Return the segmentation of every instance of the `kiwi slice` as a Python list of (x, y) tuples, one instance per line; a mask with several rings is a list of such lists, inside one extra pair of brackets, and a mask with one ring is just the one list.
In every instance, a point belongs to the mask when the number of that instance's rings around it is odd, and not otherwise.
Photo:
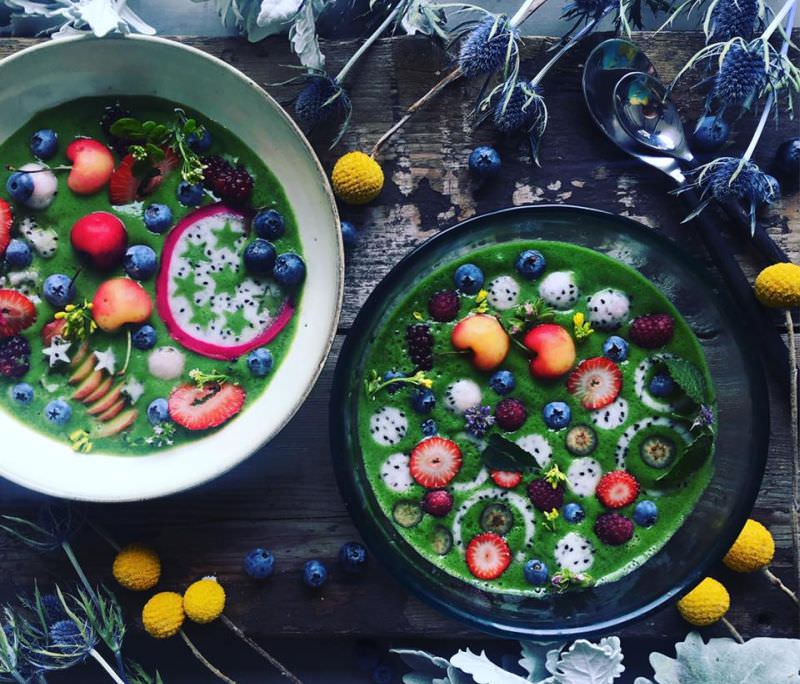
[(441, 525), (437, 525), (433, 531), (432, 540), (432, 545), (433, 549), (438, 555), (443, 556), (447, 554), (452, 549), (453, 543), (453, 538), (451, 532), (445, 527)]
[(596, 449), (598, 442), (596, 431), (590, 426), (583, 424), (579, 424), (571, 428), (567, 433), (565, 439), (566, 448), (571, 454), (581, 456), (586, 456), (592, 453)]
[(671, 465), (675, 459), (676, 455), (676, 447), (674, 442), (670, 439), (661, 435), (651, 435), (642, 442), (640, 449), (640, 455), (645, 464), (657, 469), (664, 469)]
[(395, 503), (392, 513), (394, 521), (403, 528), (411, 528), (417, 525), (422, 520), (423, 514), (422, 508), (418, 502), (409, 500), (402, 500)]
[(511, 529), (514, 522), (513, 515), (509, 507), (501, 503), (493, 503), (485, 507), (480, 517), (480, 525), (483, 530), (487, 532), (491, 532), (501, 536), (507, 534)]

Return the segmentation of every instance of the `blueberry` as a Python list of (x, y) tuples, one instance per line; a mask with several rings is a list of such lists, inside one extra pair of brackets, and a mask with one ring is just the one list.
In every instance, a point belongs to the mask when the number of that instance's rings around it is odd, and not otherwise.
[(544, 256), (540, 251), (529, 249), (521, 252), (517, 258), (515, 266), (520, 275), (529, 280), (537, 278), (544, 270), (546, 266), (546, 261)]
[[(391, 370), (385, 372), (382, 377), (383, 381), (385, 382), (392, 379), (406, 377), (406, 374), (395, 370)], [(387, 386), (386, 389), (387, 393), (393, 394), (400, 390), (404, 386), (403, 383), (394, 383)]]
[(372, 680), (373, 684), (392, 684), (395, 679), (394, 669), (389, 665), (385, 663), (380, 663), (372, 670)]
[(319, 588), (326, 582), (328, 573), (326, 567), (319, 560), (310, 560), (305, 563), (303, 571), (303, 580), (306, 585), (312, 588)]
[(489, 385), (498, 395), (506, 395), (512, 392), (516, 386), (516, 381), (514, 376), (509, 370), (499, 370), (492, 375), (489, 380)]
[(252, 375), (256, 377), (264, 377), (271, 372), (274, 363), (273, 356), (267, 348), (261, 347), (250, 352), (247, 357), (247, 365)]
[(208, 152), (212, 145), (213, 140), (211, 135), (207, 128), (203, 127), (199, 135), (197, 131), (193, 132), (187, 136), (187, 142), (192, 151), (200, 154)]
[(433, 419), (426, 419), (421, 425), (421, 431), (423, 435), (427, 437), (436, 435), (438, 432), (438, 427), (436, 423)]
[(673, 394), (677, 388), (677, 386), (673, 379), (666, 373), (656, 373), (651, 379), (649, 385), (649, 392), (654, 396), (662, 398), (667, 397)]
[(580, 504), (572, 502), (565, 504), (562, 513), (564, 519), (569, 523), (579, 523), (584, 519), (585, 515), (584, 510)]
[(693, 132), (691, 138), (692, 147), (696, 150), (704, 152), (712, 152), (720, 149), (728, 139), (730, 132), (730, 126), (720, 114), (715, 116), (704, 116), (699, 119)]
[(177, 198), (179, 202), (185, 206), (199, 206), (203, 200), (204, 192), (202, 184), (191, 184), (185, 181), (180, 181), (177, 190)]
[(637, 524), (643, 527), (647, 527), (651, 526), (656, 522), (658, 515), (657, 507), (655, 503), (649, 500), (642, 500), (636, 504), (633, 514), (633, 518), (636, 523)]
[(423, 414), (427, 414), (431, 412), (436, 403), (436, 399), (435, 395), (430, 389), (424, 388), (418, 388), (413, 391), (410, 399), (412, 408), (417, 412)]
[(69, 422), (72, 416), (72, 410), (69, 404), (65, 400), (58, 399), (48, 402), (44, 409), (44, 417), (50, 423), (58, 426), (62, 426)]
[(282, 215), (276, 209), (266, 209), (258, 212), (253, 219), (252, 224), (254, 230), (259, 237), (269, 240), (276, 240), (282, 237), (285, 233), (285, 221)]
[(5, 258), (6, 266), (10, 269), (20, 269), (27, 268), (32, 262), (33, 256), (30, 248), (26, 242), (18, 239), (12, 239), (8, 245), (5, 254)]
[(158, 234), (163, 234), (169, 230), (173, 224), (174, 219), (172, 211), (169, 206), (162, 204), (151, 204), (144, 210), (144, 222), (147, 229), (152, 232)]
[(785, 141), (777, 148), (771, 169), (772, 173), (779, 181), (782, 187), (785, 192), (791, 192), (797, 189), (800, 184), (800, 137), (794, 137)]
[(29, 383), (20, 383), (15, 385), (11, 389), (11, 396), (14, 401), (21, 404), (26, 405), (30, 404), (33, 400), (34, 396), (34, 389)]
[(483, 285), (484, 281), (484, 277), (483, 273), (479, 267), (473, 264), (468, 263), (460, 266), (456, 269), (454, 276), (454, 281), (457, 288), (466, 294), (477, 294)]
[(531, 559), (524, 565), (524, 575), (527, 582), (537, 586), (545, 584), (547, 582), (549, 573), (546, 565), (543, 561), (536, 559)]
[(499, 173), (501, 166), (501, 158), (494, 148), (487, 146), (479, 146), (472, 151), (469, 157), (469, 167), (470, 171), (476, 179), (483, 181), (494, 177)]
[(43, 294), (45, 299), (55, 308), (62, 309), (74, 299), (76, 293), (73, 280), (68, 276), (64, 274), (51, 274), (45, 280), (43, 286)]
[(361, 543), (355, 542), (347, 542), (340, 547), (338, 558), (342, 569), (351, 574), (357, 574), (363, 572), (367, 563), (367, 552), (365, 547)]
[(51, 129), (42, 129), (34, 133), (30, 141), (30, 149), (33, 155), (42, 160), (47, 160), (55, 156), (58, 148), (58, 137), (56, 132)]
[(354, 225), (350, 222), (346, 221), (342, 221), (341, 224), (342, 238), (345, 248), (354, 246), (358, 241), (358, 232)]
[(30, 173), (17, 171), (11, 174), (8, 179), (6, 185), (7, 191), (13, 200), (20, 203), (26, 202), (32, 195), (34, 191), (34, 179)]
[(133, 245), (127, 249), (123, 259), (123, 267), (127, 274), (133, 279), (141, 281), (149, 279), (154, 275), (157, 268), (157, 256), (154, 250), (150, 247), (146, 245)]
[(275, 560), (273, 554), (269, 551), (262, 548), (255, 548), (247, 553), (244, 560), (244, 569), (247, 575), (255, 579), (265, 579), (273, 573), (275, 564)]
[(147, 408), (147, 416), (150, 424), (154, 426), (169, 421), (170, 419), (167, 399), (163, 398), (158, 398), (151, 401)]
[(261, 238), (257, 238), (248, 244), (244, 252), (243, 258), (245, 267), (248, 272), (255, 276), (267, 276), (272, 273), (276, 259), (276, 250), (273, 244)]
[(294, 286), (299, 284), (304, 280), (306, 272), (305, 264), (302, 258), (294, 253), (289, 252), (278, 255), (275, 265), (273, 275), (274, 279), (281, 285), (286, 286)]
[(612, 335), (607, 338), (603, 344), (603, 355), (616, 363), (624, 362), (628, 357), (629, 346), (626, 340), (616, 335)]
[(566, 403), (559, 401), (554, 401), (546, 404), (543, 408), (543, 417), (547, 426), (552, 429), (560, 429), (566, 427), (569, 423), (571, 419), (571, 409)]
[(155, 346), (157, 339), (157, 335), (154, 327), (149, 324), (143, 324), (132, 333), (132, 344), (136, 349), (144, 351), (151, 349)]

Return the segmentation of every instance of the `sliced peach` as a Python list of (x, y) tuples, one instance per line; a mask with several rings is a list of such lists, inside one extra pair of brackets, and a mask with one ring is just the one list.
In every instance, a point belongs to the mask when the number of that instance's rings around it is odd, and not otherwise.
[(91, 415), (98, 416), (106, 411), (114, 405), (121, 397), (122, 390), (125, 385), (125, 381), (121, 381), (103, 397), (97, 399), (88, 409), (88, 413)]
[(91, 404), (103, 398), (109, 391), (113, 382), (112, 376), (105, 377), (97, 388), (82, 400), (84, 404)]
[(473, 351), (472, 362), (478, 370), (489, 371), (501, 366), (507, 355), (510, 347), (510, 338), (498, 320), (493, 316), (485, 314), (476, 314), (467, 317), (456, 325), (451, 334), (451, 343), (457, 350), (469, 350)]
[(89, 346), (87, 342), (83, 341), (73, 355), (70, 363), (71, 367), (75, 368), (79, 366), (86, 358), (89, 351)]
[(82, 382), (91, 374), (94, 369), (96, 362), (93, 354), (84, 359), (78, 367), (69, 378), (69, 384), (76, 384)]
[(131, 426), (135, 421), (138, 416), (138, 411), (135, 409), (130, 409), (121, 413), (110, 421), (100, 426), (97, 430), (95, 434), (97, 438), (107, 438), (118, 434)]
[(80, 383), (73, 394), (72, 399), (82, 401), (96, 390), (100, 385), (103, 380), (103, 371), (94, 371)]
[(120, 398), (110, 407), (105, 411), (98, 416), (98, 419), (103, 422), (107, 422), (111, 420), (117, 416), (122, 411), (126, 404), (124, 399)]

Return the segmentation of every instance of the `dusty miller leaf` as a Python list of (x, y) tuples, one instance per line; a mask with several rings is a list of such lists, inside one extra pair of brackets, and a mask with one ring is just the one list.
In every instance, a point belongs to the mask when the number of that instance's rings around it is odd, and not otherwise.
[(48, 21), (48, 30), (56, 38), (74, 35), (90, 31), (98, 37), (103, 37), (115, 31), (124, 34), (135, 32), (151, 35), (155, 34), (155, 30), (127, 6), (127, 0), (5, 0), (5, 4), (12, 10), (12, 18), (20, 15), (44, 19)]
[(562, 653), (553, 673), (556, 684), (611, 684), (625, 669), (622, 663), (623, 657), (618, 636), (613, 636), (601, 639), (596, 645), (584, 639), (576, 640), (570, 648)]
[(304, 0), (262, 0), (256, 20), (257, 26), (264, 30), (266, 35), (272, 35), (284, 32), (289, 29), (292, 20), (300, 9)]
[(445, 659), (424, 651), (404, 649), (392, 649), (391, 652), (397, 654), (406, 665), (417, 672), (433, 677), (441, 677), (447, 669), (449, 662)]
[(480, 655), (472, 653), (469, 649), (458, 651), (450, 660), (451, 665), (462, 672), (470, 675), (476, 684), (528, 684), (528, 680), (514, 674), (509, 673), (489, 660), (483, 650)]
[(551, 653), (555, 653), (556, 659), (556, 663), (561, 650), (565, 644), (554, 645), (554, 643), (526, 641), (520, 642), (521, 654), (519, 664), (528, 674), (527, 678), (529, 682), (539, 682), (547, 678), (548, 674), (554, 673), (546, 667), (547, 660)]
[(307, 68), (322, 71), (325, 66), (325, 58), (321, 51), (316, 32), (314, 3), (310, 0), (305, 0), (295, 18), (289, 33), (290, 43), (301, 64)]

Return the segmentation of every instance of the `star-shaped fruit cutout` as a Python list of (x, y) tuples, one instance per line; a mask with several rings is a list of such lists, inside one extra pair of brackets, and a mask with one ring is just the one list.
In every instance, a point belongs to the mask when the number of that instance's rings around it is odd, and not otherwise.
[(115, 371), (116, 361), (116, 357), (110, 345), (105, 351), (95, 351), (94, 354), (97, 360), (94, 369), (100, 371), (105, 370), (111, 375), (113, 375)]
[(240, 336), (245, 328), (252, 325), (245, 317), (243, 308), (238, 308), (233, 311), (225, 313), (226, 321), (226, 327), (230, 329), (236, 337)]
[(225, 294), (236, 295), (236, 289), (240, 282), (240, 278), (237, 272), (229, 265), (219, 270), (210, 274), (215, 283), (215, 294), (220, 295)]
[(190, 304), (194, 305), (194, 298), (196, 294), (204, 289), (201, 285), (197, 284), (195, 280), (194, 272), (189, 272), (186, 276), (173, 278), (173, 282), (175, 286), (173, 297), (184, 297)]
[(197, 306), (192, 308), (192, 314), (189, 323), (198, 325), (202, 329), (206, 329), (210, 323), (216, 319), (216, 315), (210, 307), (206, 306)]
[(207, 244), (205, 242), (197, 243), (185, 240), (186, 248), (180, 255), (181, 258), (189, 262), (194, 267), (198, 266), (201, 263), (210, 261), (210, 259), (206, 253)]
[(222, 228), (214, 230), (212, 232), (216, 238), (216, 249), (224, 249), (226, 248), (234, 252), (237, 252), (237, 243), (243, 236), (242, 231), (237, 231), (232, 229), (229, 222), (227, 220)]
[(54, 367), (58, 362), (69, 363), (70, 359), (67, 353), (71, 346), (71, 342), (64, 340), (60, 337), (56, 336), (52, 340), (50, 345), (42, 350), (43, 354), (48, 358), (49, 367)]

